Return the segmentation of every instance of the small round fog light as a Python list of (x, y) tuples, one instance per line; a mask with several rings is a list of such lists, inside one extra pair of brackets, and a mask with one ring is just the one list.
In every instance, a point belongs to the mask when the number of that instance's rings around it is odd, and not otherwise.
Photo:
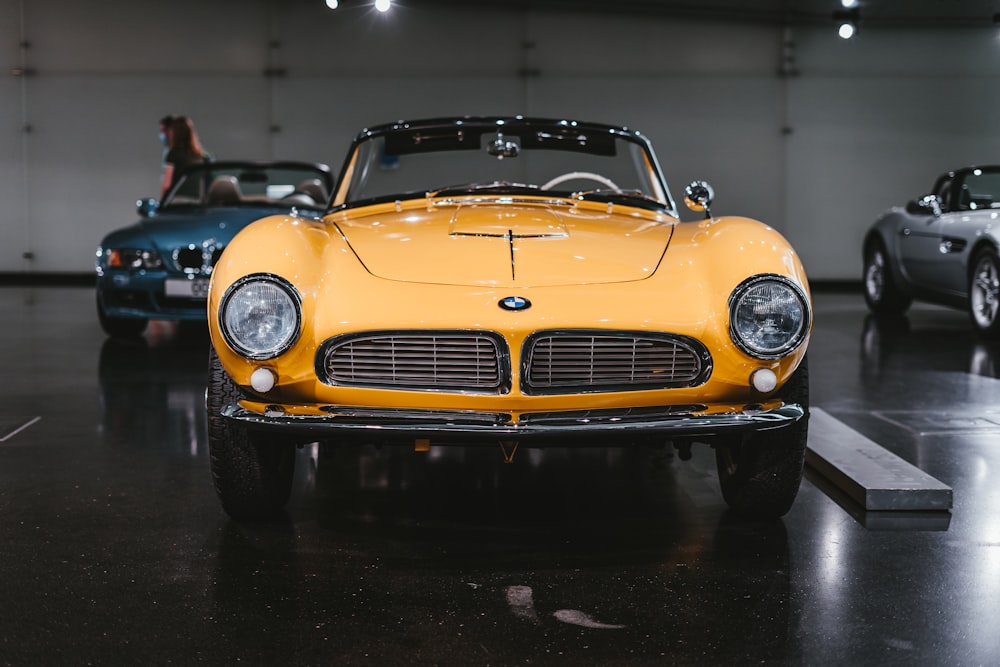
[(251, 387), (256, 391), (260, 393), (265, 393), (271, 390), (275, 383), (276, 378), (273, 372), (266, 368), (259, 368), (252, 373), (250, 379)]
[(751, 386), (760, 393), (768, 393), (774, 390), (777, 384), (777, 379), (775, 373), (769, 369), (757, 369), (751, 374), (750, 378)]

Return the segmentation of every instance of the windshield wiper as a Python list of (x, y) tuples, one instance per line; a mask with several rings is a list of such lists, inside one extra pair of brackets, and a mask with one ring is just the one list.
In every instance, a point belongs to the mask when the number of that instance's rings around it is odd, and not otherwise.
[(596, 190), (580, 191), (572, 193), (572, 198), (582, 200), (615, 203), (652, 210), (664, 210), (668, 207), (662, 202), (638, 190), (627, 190), (617, 191), (601, 189)]
[(537, 185), (517, 183), (502, 181), (478, 184), (474, 183), (452, 185), (433, 191), (428, 191), (426, 195), (428, 198), (475, 193), (484, 191), (488, 191), (509, 194), (533, 194), (540, 189)]

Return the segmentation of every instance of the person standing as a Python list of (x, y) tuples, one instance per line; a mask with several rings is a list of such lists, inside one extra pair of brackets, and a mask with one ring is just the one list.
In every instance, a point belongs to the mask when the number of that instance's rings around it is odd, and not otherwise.
[(160, 165), (161, 194), (163, 189), (162, 184), (165, 180), (164, 172), (166, 164), (166, 158), (170, 148), (170, 134), (172, 131), (172, 126), (176, 119), (175, 115), (170, 114), (162, 117), (159, 122), (159, 127), (158, 138), (162, 146)]
[(207, 156), (203, 148), (190, 118), (183, 116), (168, 116), (161, 119), (161, 127), (166, 138), (168, 147), (164, 160), (161, 188), (161, 201), (172, 186), (177, 176), (190, 166), (204, 162)]

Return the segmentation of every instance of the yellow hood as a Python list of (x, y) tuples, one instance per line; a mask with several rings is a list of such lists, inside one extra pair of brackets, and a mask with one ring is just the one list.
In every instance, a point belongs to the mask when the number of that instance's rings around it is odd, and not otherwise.
[(676, 219), (653, 212), (598, 204), (511, 203), (497, 201), (399, 208), (382, 206), (358, 218), (356, 212), (342, 212), (333, 219), (369, 273), (389, 280), (454, 285), (511, 286), (528, 287), (636, 281), (653, 275), (667, 247)]

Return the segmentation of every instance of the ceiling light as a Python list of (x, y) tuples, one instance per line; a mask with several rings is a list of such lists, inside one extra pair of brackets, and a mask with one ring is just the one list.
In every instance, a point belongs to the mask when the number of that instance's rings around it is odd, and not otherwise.
[(389, 11), (391, 4), (391, 0), (375, 0), (375, 9), (382, 13)]
[[(860, 17), (859, 7), (855, 6), (852, 8), (840, 11), (833, 11), (833, 19), (839, 23), (838, 34), (842, 39), (849, 39), (857, 34)], [(841, 0), (845, 7), (850, 0)]]
[(339, 4), (339, 0), (326, 0), (326, 5), (329, 9), (333, 10), (338, 8)]

